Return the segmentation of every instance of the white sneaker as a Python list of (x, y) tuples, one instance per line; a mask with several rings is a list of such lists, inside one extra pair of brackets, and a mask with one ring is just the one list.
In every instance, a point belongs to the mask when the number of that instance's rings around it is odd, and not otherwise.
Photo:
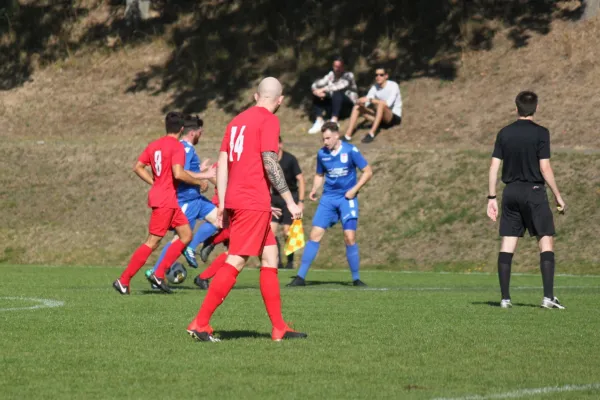
[(316, 134), (320, 132), (322, 127), (324, 124), (324, 120), (320, 119), (322, 120), (316, 120), (313, 125), (308, 131), (309, 134)]
[(557, 297), (555, 297), (552, 299), (545, 297), (544, 296), (541, 306), (542, 308), (553, 309), (564, 309), (566, 308), (562, 305), (561, 305)]
[(512, 308), (512, 304), (510, 299), (502, 299), (500, 303), (500, 307), (503, 308), (507, 309), (508, 308)]

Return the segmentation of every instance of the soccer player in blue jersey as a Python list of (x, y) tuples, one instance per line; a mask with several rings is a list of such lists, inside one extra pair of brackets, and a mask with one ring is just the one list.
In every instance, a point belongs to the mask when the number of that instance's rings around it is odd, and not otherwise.
[[(211, 236), (217, 231), (217, 209), (210, 200), (201, 194), (201, 187), (180, 183), (177, 187), (177, 199), (182, 211), (186, 216), (193, 231), (197, 220), (207, 221), (199, 227), (192, 240), (186, 248), (183, 253), (190, 266), (194, 268), (198, 267), (195, 257), (195, 249), (198, 245)], [(200, 179), (210, 179), (216, 177), (216, 169), (208, 167), (210, 160), (201, 163), (194, 147), (198, 142), (203, 132), (203, 121), (199, 118), (186, 115), (184, 119), (184, 127), (180, 136), (180, 140), (184, 147), (185, 153), (185, 163), (184, 168), (192, 177)], [(154, 271), (162, 260), (170, 245), (170, 243), (165, 246), (154, 267)]]
[[(316, 173), (309, 197), (312, 201), (317, 201), (316, 192), (324, 184), (322, 196), (313, 219), (313, 224), (310, 234), (310, 239), (306, 244), (297, 276), (286, 286), (304, 286), (306, 274), (316, 256), (322, 239), (327, 229), (333, 226), (339, 221), (343, 229), (347, 260), (352, 274), (353, 286), (367, 286), (360, 280), (359, 271), (360, 258), (358, 246), (356, 242), (356, 233), (359, 211), (357, 194), (373, 175), (372, 169), (360, 152), (354, 145), (341, 141), (337, 122), (326, 122), (322, 128), (322, 139), (325, 146), (317, 153), (317, 160)], [(357, 168), (363, 172), (357, 181)]]

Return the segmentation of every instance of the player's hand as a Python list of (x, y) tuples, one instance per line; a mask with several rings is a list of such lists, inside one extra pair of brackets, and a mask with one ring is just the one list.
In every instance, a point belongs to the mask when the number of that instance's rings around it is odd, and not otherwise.
[(557, 208), (557, 209), (560, 214), (564, 214), (566, 210), (566, 204), (562, 198), (560, 196), (556, 198)]
[(211, 179), (216, 177), (217, 172), (217, 168), (216, 167), (212, 167), (210, 168), (203, 173), (207, 176), (205, 176), (205, 179)]
[(301, 219), (302, 217), (302, 211), (298, 205), (296, 203), (292, 202), (288, 204), (287, 205), (289, 211), (292, 216), (292, 219), (296, 220), (297, 219)]
[(309, 194), (309, 199), (312, 201), (316, 201), (317, 199), (316, 192), (317, 191), (313, 189)]
[(353, 189), (348, 190), (345, 194), (345, 198), (349, 200), (353, 199), (355, 198), (357, 194), (357, 190), (353, 188)]
[(210, 159), (206, 159), (201, 163), (200, 170), (202, 172), (203, 172), (210, 168), (209, 167), (211, 163), (211, 161)]
[(364, 106), (366, 103), (367, 99), (366, 97), (362, 97), (357, 100), (357, 104), (360, 105)]
[(282, 209), (280, 208), (275, 207), (271, 207), (272, 213), (272, 215), (276, 217), (276, 218), (280, 218), (282, 214)]
[(495, 199), (490, 199), (489, 201), (488, 199), (487, 213), (488, 217), (493, 221), (496, 222), (498, 213), (498, 207), (497, 200)]
[(207, 191), (209, 187), (208, 181), (206, 180), (202, 180), (199, 186), (201, 194)]

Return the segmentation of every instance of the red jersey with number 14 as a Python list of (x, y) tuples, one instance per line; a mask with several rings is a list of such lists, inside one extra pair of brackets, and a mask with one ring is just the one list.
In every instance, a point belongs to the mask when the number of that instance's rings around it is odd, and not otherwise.
[(178, 164), (183, 166), (185, 163), (185, 151), (183, 146), (177, 138), (170, 136), (165, 136), (150, 143), (142, 153), (138, 159), (140, 162), (151, 166), (154, 178), (154, 182), (148, 194), (148, 206), (154, 208), (179, 208), (176, 191), (177, 184), (173, 176), (172, 170), (172, 166)]
[(228, 181), (225, 199), (225, 208), (232, 209), (244, 209), (262, 211), (271, 211), (270, 183), (263, 165), (262, 152), (278, 152), (278, 148), (280, 129), (279, 119), (272, 113), (263, 107), (254, 106), (236, 116), (227, 127), (220, 150), (228, 154)]

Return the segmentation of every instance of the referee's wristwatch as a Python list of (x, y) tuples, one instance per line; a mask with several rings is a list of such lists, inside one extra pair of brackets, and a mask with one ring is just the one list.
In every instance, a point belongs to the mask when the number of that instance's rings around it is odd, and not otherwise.
[(487, 198), (489, 200), (496, 199), (497, 196), (495, 195), (491, 196), (493, 195), (488, 195)]

